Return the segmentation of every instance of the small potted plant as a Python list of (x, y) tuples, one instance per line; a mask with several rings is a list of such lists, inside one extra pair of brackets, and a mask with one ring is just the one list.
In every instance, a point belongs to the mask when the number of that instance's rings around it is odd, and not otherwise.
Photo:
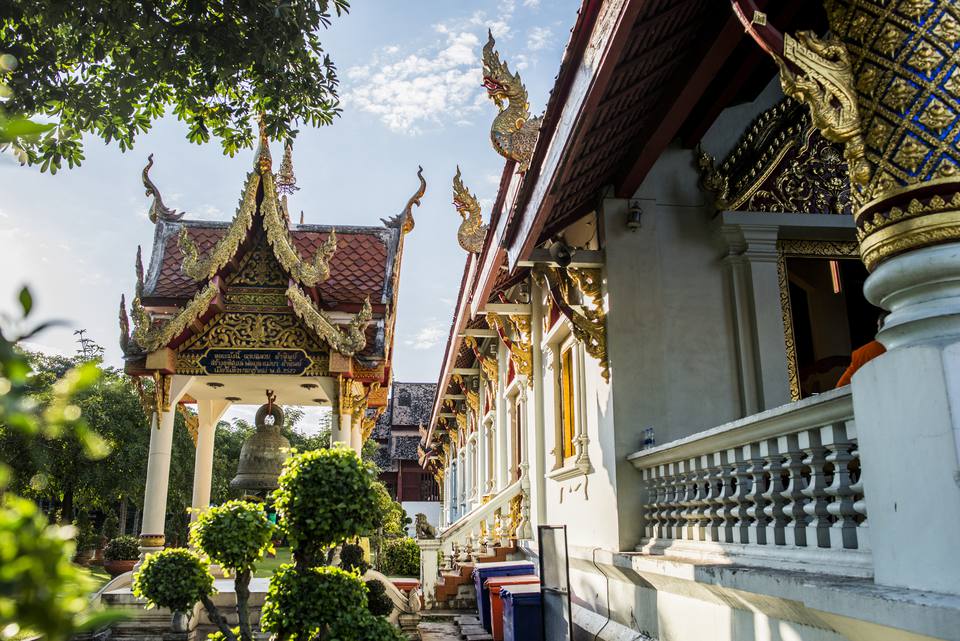
[(123, 535), (111, 540), (107, 545), (104, 552), (104, 568), (111, 576), (115, 577), (132, 570), (140, 556), (139, 541), (135, 536)]

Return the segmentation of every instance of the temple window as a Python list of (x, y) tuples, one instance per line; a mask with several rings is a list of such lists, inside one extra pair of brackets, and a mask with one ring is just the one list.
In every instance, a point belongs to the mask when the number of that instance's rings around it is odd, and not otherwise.
[(567, 343), (561, 352), (560, 361), (560, 428), (562, 457), (565, 460), (575, 455), (574, 397), (574, 390), (573, 343)]
[(778, 244), (781, 302), (791, 395), (795, 400), (833, 389), (849, 363), (852, 351), (873, 340), (877, 331), (877, 322), (880, 310), (869, 303), (863, 295), (863, 285), (868, 273), (857, 255), (855, 243), (818, 241), (782, 241)]

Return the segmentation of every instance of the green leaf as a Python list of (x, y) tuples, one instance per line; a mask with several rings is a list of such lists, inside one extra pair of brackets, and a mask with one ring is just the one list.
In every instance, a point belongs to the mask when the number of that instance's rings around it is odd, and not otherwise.
[(21, 288), (18, 298), (25, 318), (29, 316), (33, 308), (33, 299), (30, 291), (28, 287), (25, 286)]

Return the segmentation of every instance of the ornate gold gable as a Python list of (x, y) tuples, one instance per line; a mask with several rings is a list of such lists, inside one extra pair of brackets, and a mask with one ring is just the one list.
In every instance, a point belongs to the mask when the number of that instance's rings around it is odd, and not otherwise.
[(760, 212), (786, 212), (832, 214), (850, 214), (852, 210), (848, 170), (841, 145), (829, 142), (811, 123), (809, 112), (802, 104), (791, 98), (786, 99), (761, 114), (746, 131), (732, 152), (717, 167), (713, 158), (699, 148), (697, 160), (701, 174), (701, 186), (715, 194), (715, 205), (718, 210), (736, 210)]

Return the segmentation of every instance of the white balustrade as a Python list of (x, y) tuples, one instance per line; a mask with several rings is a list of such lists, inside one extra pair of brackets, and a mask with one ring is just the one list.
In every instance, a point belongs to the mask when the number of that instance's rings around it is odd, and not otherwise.
[[(645, 541), (637, 549), (651, 553), (720, 554), (729, 561), (753, 554), (768, 560), (779, 554), (799, 567), (829, 571), (829, 563), (822, 553), (843, 553), (860, 574), (868, 574), (870, 565), (867, 531), (867, 513), (851, 396), (847, 388), (830, 392), (753, 416), (670, 443), (632, 454), (629, 458), (642, 475), (646, 493), (642, 511)], [(803, 555), (803, 549), (817, 554), (820, 563), (811, 568)]]

